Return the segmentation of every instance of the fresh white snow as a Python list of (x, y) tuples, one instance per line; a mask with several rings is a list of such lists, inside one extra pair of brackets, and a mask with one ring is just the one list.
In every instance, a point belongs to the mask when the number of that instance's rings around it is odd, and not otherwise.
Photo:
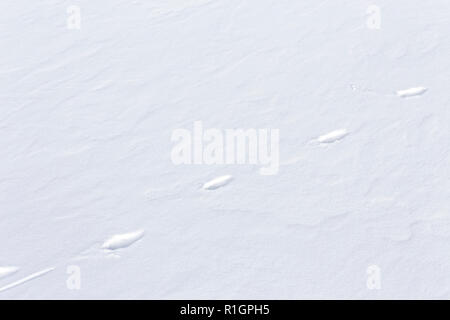
[(0, 267), (0, 279), (8, 276), (13, 274), (19, 270), (19, 268), (17, 267), (8, 266), (4, 267)]
[(113, 250), (124, 248), (125, 248), (131, 245), (135, 242), (141, 239), (144, 235), (145, 234), (144, 230), (140, 230), (136, 231), (122, 234), (118, 234), (113, 236), (103, 243), (102, 248), (106, 249)]
[(317, 139), (319, 143), (332, 143), (336, 141), (340, 140), (345, 137), (348, 133), (346, 129), (338, 129), (323, 135), (322, 135)]
[(43, 270), (39, 271), (25, 277), (14, 282), (4, 286), (5, 287), (0, 287), (0, 292), (8, 290), (15, 287), (32, 280), (42, 276), (54, 270), (54, 269), (52, 266), (51, 268), (47, 268)]
[[(369, 299), (450, 298), (450, 102), (448, 83), (450, 76), (450, 0), (341, 0), (115, 0), (39, 1), (17, 0), (0, 3), (0, 299)], [(174, 130), (192, 127), (199, 120), (212, 136), (230, 129), (252, 129), (260, 140), (262, 132), (277, 132), (277, 145), (258, 143), (257, 159), (242, 158), (242, 164), (212, 164), (204, 162), (175, 165), (171, 159)], [(276, 157), (277, 170), (272, 175), (260, 175), (261, 164), (271, 163), (264, 155)], [(207, 140), (191, 142), (203, 145), (202, 152), (221, 151), (220, 138), (212, 149)]]
[(421, 87), (413, 87), (415, 88), (404, 89), (406, 90), (401, 90), (397, 91), (397, 95), (400, 97), (410, 97), (414, 96), (421, 95), (427, 91), (427, 88)]
[(217, 189), (226, 185), (232, 180), (232, 176), (228, 175), (224, 175), (211, 180), (207, 182), (203, 185), (203, 189), (208, 190), (212, 190)]

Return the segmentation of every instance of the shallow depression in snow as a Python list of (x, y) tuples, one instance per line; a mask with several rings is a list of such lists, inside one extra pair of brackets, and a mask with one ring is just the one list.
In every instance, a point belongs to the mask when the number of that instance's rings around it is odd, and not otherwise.
[(3, 278), (4, 278), (17, 272), (19, 269), (18, 267), (8, 266), (4, 267), (0, 267), (0, 279)]
[(345, 129), (340, 129), (333, 131), (318, 137), (317, 141), (324, 144), (331, 143), (338, 141), (342, 139), (346, 136), (348, 135), (348, 131)]
[(203, 189), (208, 190), (214, 190), (224, 186), (231, 182), (233, 178), (232, 177), (231, 175), (225, 175), (216, 178), (207, 182), (203, 185)]
[(396, 92), (397, 94), (397, 96), (404, 98), (416, 96), (424, 94), (427, 90), (427, 88), (423, 87), (415, 87), (413, 88), (406, 89), (404, 90), (400, 90)]
[(103, 243), (102, 248), (105, 249), (111, 250), (115, 250), (128, 247), (143, 237), (145, 233), (144, 230), (139, 230), (133, 232), (115, 235), (110, 238)]

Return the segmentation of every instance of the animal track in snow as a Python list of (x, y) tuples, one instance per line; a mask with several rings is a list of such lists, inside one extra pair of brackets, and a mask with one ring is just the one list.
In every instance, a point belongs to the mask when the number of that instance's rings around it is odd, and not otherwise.
[(224, 175), (211, 180), (203, 185), (203, 189), (206, 190), (213, 190), (217, 189), (226, 185), (233, 180), (231, 175)]
[(36, 278), (40, 277), (54, 270), (56, 268), (51, 267), (49, 268), (48, 268), (32, 274), (28, 276), (10, 284), (0, 288), (0, 292), (2, 292), (22, 284), (32, 280)]
[(317, 140), (318, 142), (322, 144), (331, 143), (338, 141), (342, 139), (346, 136), (348, 135), (348, 131), (345, 129), (340, 129), (333, 131), (326, 134), (318, 137)]
[(102, 248), (104, 249), (115, 250), (128, 247), (143, 237), (145, 233), (144, 230), (140, 230), (132, 232), (123, 234), (114, 235), (103, 243)]
[(413, 88), (406, 89), (404, 90), (400, 90), (396, 92), (397, 96), (404, 98), (409, 97), (420, 95), (424, 94), (427, 90), (427, 88), (423, 87), (415, 87)]
[(6, 267), (0, 267), (0, 279), (4, 278), (10, 275), (11, 275), (19, 270), (19, 268), (17, 267), (8, 266)]

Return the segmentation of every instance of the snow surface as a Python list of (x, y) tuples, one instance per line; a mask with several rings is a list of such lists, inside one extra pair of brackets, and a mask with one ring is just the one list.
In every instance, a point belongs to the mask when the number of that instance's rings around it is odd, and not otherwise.
[(123, 234), (115, 235), (106, 241), (105, 242), (102, 246), (103, 249), (110, 250), (115, 250), (125, 248), (131, 245), (142, 238), (145, 233), (142, 229), (137, 231), (131, 232)]
[[(0, 299), (133, 299), (183, 299), (418, 298), (450, 298), (450, 2), (446, 0), (339, 0), (39, 0), (0, 1), (0, 271)], [(198, 119), (209, 128), (271, 128), (280, 130), (280, 167), (277, 175), (262, 176), (255, 165), (174, 165), (170, 159), (172, 130), (191, 127)], [(66, 27), (70, 5), (81, 8), (81, 30)], [(68, 266), (79, 266), (81, 279), (79, 291), (67, 287)], [(370, 28), (367, 8), (373, 4), (380, 9), (380, 28)], [(201, 188), (207, 183), (224, 176), (232, 176), (234, 180), (223, 188)], [(380, 288), (368, 287), (368, 270), (380, 270)], [(329, 133), (325, 145), (316, 141)]]

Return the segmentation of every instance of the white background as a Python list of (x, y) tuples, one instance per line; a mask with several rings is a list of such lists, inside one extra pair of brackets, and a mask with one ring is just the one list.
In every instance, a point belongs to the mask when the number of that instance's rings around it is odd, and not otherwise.
[[(2, 0), (0, 10), (0, 267), (16, 266), (19, 270), (0, 279), (0, 289), (50, 267), (52, 271), (0, 292), (0, 299), (161, 298), (207, 299), (394, 298), (450, 298), (450, 94), (450, 2), (446, 0), (373, 0), (148, 0), (42, 1)], [(178, 128), (190, 129), (197, 119), (210, 128), (280, 128), (280, 172), (274, 176), (260, 176), (256, 165), (193, 166), (175, 166), (170, 159), (172, 131)], [(112, 235), (145, 229), (144, 238), (111, 254), (100, 247)], [(310, 142), (319, 136), (343, 127), (350, 133), (343, 139), (325, 146)], [(381, 269), (381, 289), (368, 290), (366, 269), (373, 264)], [(67, 28), (67, 8), (73, 4), (81, 8), (81, 30)], [(81, 267), (81, 289), (67, 289), (67, 266)], [(217, 190), (202, 190), (202, 184), (226, 173), (235, 179)], [(372, 29), (367, 25), (369, 4), (380, 7), (381, 29)], [(422, 86), (428, 89), (422, 96), (399, 98), (395, 91)]]

